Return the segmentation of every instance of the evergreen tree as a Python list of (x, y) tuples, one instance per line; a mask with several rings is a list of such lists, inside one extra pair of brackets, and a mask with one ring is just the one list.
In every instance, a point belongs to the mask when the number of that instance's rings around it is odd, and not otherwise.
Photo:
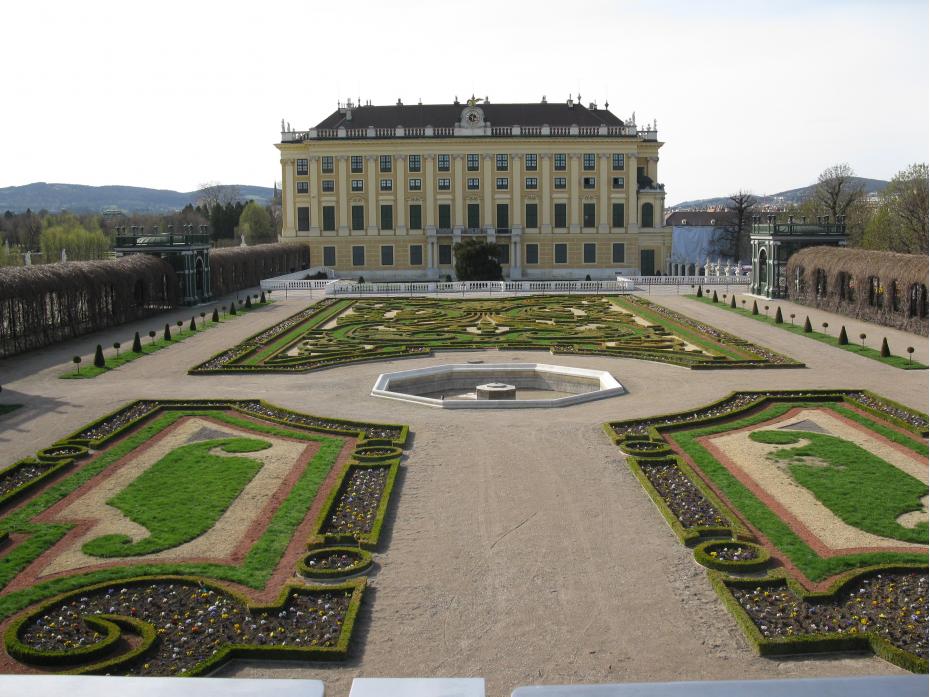
[(845, 325), (843, 325), (839, 334), (838, 339), (838, 345), (848, 345), (848, 340), (847, 333), (845, 329)]
[(778, 306), (776, 312), (775, 316), (774, 321), (777, 324), (782, 324), (783, 322), (783, 318), (780, 306)]
[(891, 354), (886, 337), (883, 337), (882, 345), (881, 346), (880, 353), (881, 357), (891, 357)]
[(102, 347), (99, 343), (96, 348), (94, 360), (94, 366), (100, 368), (104, 368), (106, 365), (105, 359)]
[(215, 307), (212, 314), (211, 321), (215, 323), (220, 321), (218, 320), (220, 320), (218, 309), (219, 308)]
[(806, 316), (803, 331), (806, 333), (810, 333), (813, 331), (811, 322), (810, 321), (809, 316)]
[(702, 287), (699, 285), (697, 290), (696, 297), (700, 298), (703, 297)]
[(262, 290), (259, 302), (261, 303), (259, 304), (266, 304), (267, 301), (266, 298), (264, 290)]
[(732, 296), (731, 294), (730, 307), (732, 308), (736, 308), (736, 298), (734, 293)]
[(195, 317), (192, 315), (190, 323), (189, 328), (190, 331), (194, 332), (198, 329), (197, 328), (195, 320)]
[(712, 297), (712, 301), (713, 303), (717, 303), (718, 301), (718, 297), (716, 289), (715, 291), (714, 289)]
[(170, 331), (170, 327), (168, 323), (166, 323), (164, 328), (164, 332), (163, 337), (165, 341), (171, 341), (172, 336), (171, 335)]
[(139, 331), (135, 332), (132, 348), (132, 351), (136, 353), (142, 353), (142, 345), (140, 336)]
[(752, 315), (758, 315), (759, 313), (757, 302), (754, 299), (752, 309)]

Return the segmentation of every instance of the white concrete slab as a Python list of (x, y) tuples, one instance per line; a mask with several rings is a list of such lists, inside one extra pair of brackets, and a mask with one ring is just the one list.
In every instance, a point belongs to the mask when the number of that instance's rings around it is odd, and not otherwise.
[(278, 697), (324, 697), (324, 686), (323, 681), (302, 679), (241, 679), (219, 678), (174, 678), (43, 675), (0, 675), (0, 694), (4, 697), (229, 697), (264, 697), (269, 694)]
[(357, 678), (353, 680), (349, 697), (485, 697), (485, 682), (483, 678)]

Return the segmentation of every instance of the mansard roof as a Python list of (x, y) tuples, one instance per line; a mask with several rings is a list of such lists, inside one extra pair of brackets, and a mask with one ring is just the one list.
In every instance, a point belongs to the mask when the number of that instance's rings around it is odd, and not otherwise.
[[(351, 109), (351, 119), (347, 119), (346, 109), (341, 107), (315, 126), (319, 129), (331, 129), (343, 126), (347, 128), (393, 128), (400, 126), (411, 128), (430, 126), (437, 127), (450, 127), (460, 122), (463, 111), (470, 106), (466, 103), (447, 104), (375, 106), (371, 105), (357, 106)], [(556, 103), (522, 103), (501, 104), (478, 102), (475, 106), (483, 111), (485, 121), (495, 126), (573, 126), (622, 126), (625, 122), (606, 109), (586, 107), (580, 104)]]

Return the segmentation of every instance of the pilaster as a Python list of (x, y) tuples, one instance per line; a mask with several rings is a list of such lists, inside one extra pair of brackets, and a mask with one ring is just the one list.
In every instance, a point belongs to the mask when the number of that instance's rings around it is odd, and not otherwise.
[(569, 162), (569, 218), (568, 220), (570, 233), (580, 233), (581, 229), (580, 208), (580, 177), (579, 166), (580, 154), (573, 153), (568, 156)]

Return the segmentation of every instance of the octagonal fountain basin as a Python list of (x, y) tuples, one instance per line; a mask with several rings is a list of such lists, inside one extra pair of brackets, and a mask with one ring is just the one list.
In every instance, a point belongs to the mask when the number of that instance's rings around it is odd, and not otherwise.
[(573, 367), (531, 363), (511, 363), (507, 364), (449, 364), (380, 374), (371, 392), (372, 396), (411, 402), (444, 409), (483, 409), (561, 407), (623, 394), (627, 391), (609, 372)]

